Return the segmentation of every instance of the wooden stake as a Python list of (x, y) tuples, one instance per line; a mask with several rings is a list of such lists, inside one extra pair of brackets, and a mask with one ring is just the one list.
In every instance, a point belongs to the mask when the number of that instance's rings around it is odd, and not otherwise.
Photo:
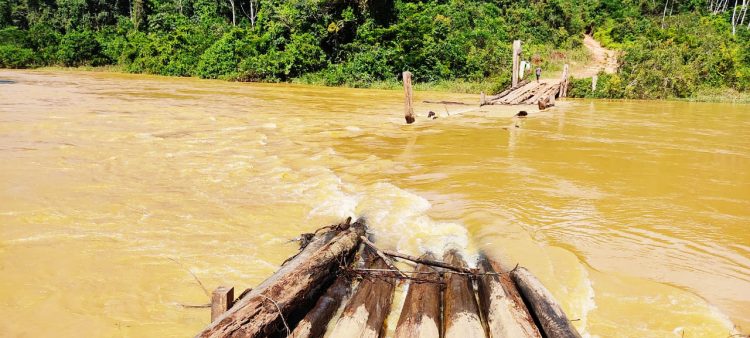
[(559, 97), (562, 98), (567, 96), (568, 83), (569, 79), (569, 68), (568, 64), (565, 64), (564, 67), (560, 85)]
[(234, 287), (219, 286), (212, 292), (211, 307), (211, 322), (227, 311), (232, 307), (234, 299)]
[(520, 78), (520, 54), (522, 53), (521, 40), (513, 40), (512, 71), (512, 86), (516, 86)]
[(408, 71), (404, 71), (402, 75), (403, 75), (403, 82), (405, 94), (405, 119), (407, 124), (411, 124), (415, 122), (415, 118), (414, 114), (412, 100), (413, 102), (412, 95), (412, 86), (411, 81), (412, 73)]
[(592, 92), (596, 90), (598, 78), (597, 74), (592, 77)]
[[(441, 288), (439, 284), (440, 278), (437, 274), (426, 274), (424, 279), (435, 282), (422, 282), (412, 281), (409, 286), (404, 304), (396, 329), (394, 338), (407, 338), (416, 337), (427, 338), (432, 337), (436, 338), (440, 337), (441, 323)], [(427, 265), (419, 264), (415, 271), (426, 273), (437, 273), (435, 269)], [(424, 259), (434, 259), (433, 255), (428, 253), (420, 257)]]
[(515, 284), (528, 305), (530, 310), (538, 321), (546, 337), (555, 338), (580, 338), (581, 336), (571, 324), (560, 306), (554, 299), (550, 292), (543, 286), (544, 285), (526, 269), (522, 267), (517, 267), (511, 271), (510, 275)]
[[(445, 272), (446, 287), (444, 297), (444, 308), (445, 338), (485, 338), (485, 331), (481, 321), (478, 307), (471, 278), (465, 275)], [(453, 265), (466, 267), (466, 264), (458, 252), (454, 250), (450, 250), (444, 254), (444, 260)]]

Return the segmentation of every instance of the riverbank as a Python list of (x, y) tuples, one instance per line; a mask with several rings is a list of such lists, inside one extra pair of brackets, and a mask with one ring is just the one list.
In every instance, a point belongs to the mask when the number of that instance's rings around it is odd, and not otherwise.
[[(446, 80), (424, 83), (413, 83), (414, 90), (462, 94), (474, 94), (478, 95), (482, 92), (488, 93), (501, 91), (504, 87), (499, 87), (498, 82), (489, 79), (479, 82), (460, 80)], [(646, 101), (674, 101), (720, 103), (750, 104), (750, 92), (739, 92), (730, 88), (714, 88), (699, 91), (693, 98), (646, 99)], [(399, 90), (403, 88), (402, 83), (396, 80), (388, 81), (378, 81), (372, 82), (365, 86), (361, 85), (351, 86), (347, 85), (333, 86), (326, 85), (323, 81), (303, 77), (294, 79), (288, 83), (335, 88), (350, 88), (392, 90)], [(29, 71), (96, 72), (130, 74), (139, 75), (139, 73), (127, 72), (123, 67), (115, 65), (96, 67), (89, 66), (75, 67), (68, 67), (52, 66), (27, 69)], [(580, 98), (616, 101), (622, 100), (631, 101), (636, 99), (616, 99), (589, 97), (576, 97), (569, 98)], [(178, 77), (153, 74), (140, 74), (151, 76), (174, 78)], [(560, 73), (559, 69), (552, 71), (552, 75), (547, 78), (553, 78)], [(229, 82), (239, 82), (232, 80), (221, 80)]]

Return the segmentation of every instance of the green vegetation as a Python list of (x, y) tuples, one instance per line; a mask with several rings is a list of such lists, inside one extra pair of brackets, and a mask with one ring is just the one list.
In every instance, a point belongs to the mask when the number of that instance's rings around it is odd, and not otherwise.
[(729, 9), (709, 10), (709, 0), (670, 0), (665, 4), (650, 0), (490, 0), (372, 0), (350, 1), (327, 0), (0, 0), (0, 67), (15, 68), (47, 66), (114, 66), (129, 72), (248, 81), (283, 81), (361, 87), (396, 87), (401, 71), (412, 70), (417, 86), (465, 91), (496, 91), (509, 85), (510, 49), (512, 39), (523, 39), (525, 56), (548, 71), (558, 70), (563, 62), (587, 60), (581, 44), (583, 33), (591, 30), (604, 45), (624, 52), (619, 73), (600, 77), (597, 92), (590, 91), (590, 79), (572, 80), (571, 95), (581, 97), (643, 98), (695, 97), (714, 88), (728, 88), (741, 92), (750, 89), (750, 33)]

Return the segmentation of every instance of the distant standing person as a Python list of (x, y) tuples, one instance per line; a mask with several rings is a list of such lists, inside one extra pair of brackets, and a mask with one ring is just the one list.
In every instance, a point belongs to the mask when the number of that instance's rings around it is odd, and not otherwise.
[(536, 79), (538, 83), (542, 72), (542, 71), (541, 67), (537, 67), (535, 71)]

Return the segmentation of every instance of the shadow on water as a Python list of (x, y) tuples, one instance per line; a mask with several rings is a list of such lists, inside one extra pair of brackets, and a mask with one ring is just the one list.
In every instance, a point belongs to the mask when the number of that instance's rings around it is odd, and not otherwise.
[(0, 84), (12, 84), (16, 83), (15, 81), (11, 80), (0, 79)]

